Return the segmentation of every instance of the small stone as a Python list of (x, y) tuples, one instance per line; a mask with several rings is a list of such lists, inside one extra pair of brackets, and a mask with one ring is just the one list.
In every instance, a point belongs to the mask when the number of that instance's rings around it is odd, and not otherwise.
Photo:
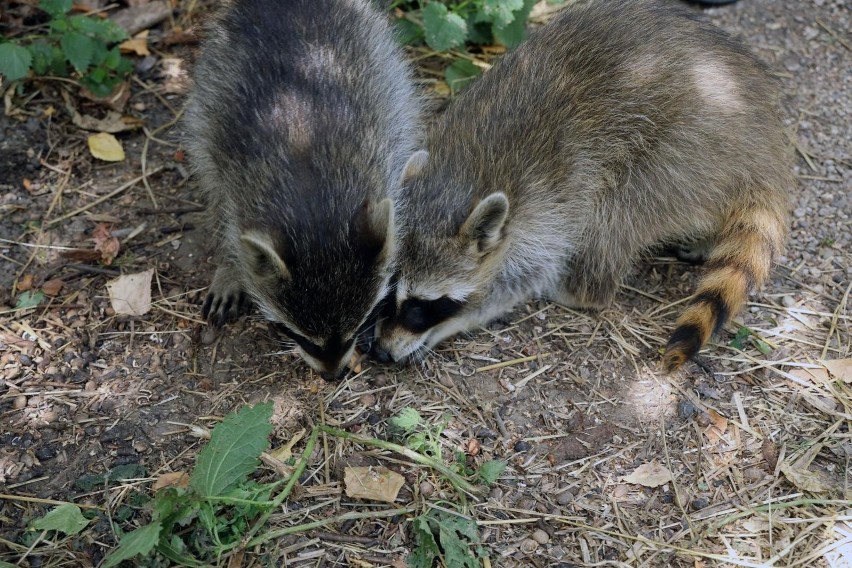
[(546, 544), (549, 542), (550, 538), (549, 534), (545, 531), (541, 529), (536, 529), (532, 534), (530, 538), (535, 541), (539, 544)]
[(19, 395), (14, 398), (13, 405), (13, 409), (17, 410), (21, 410), (27, 406), (27, 397), (24, 395)]
[(30, 366), (33, 364), (32, 360), (29, 356), (24, 354), (20, 354), (19, 357), (20, 363), (25, 366)]
[(785, 295), (784, 297), (783, 295), (781, 302), (783, 306), (789, 308), (795, 306), (796, 302), (794, 298), (793, 297), (789, 295)]
[(517, 506), (520, 509), (530, 511), (535, 510), (536, 506), (535, 500), (528, 498), (524, 498), (518, 501)]
[(215, 330), (211, 327), (207, 327), (204, 331), (201, 336), (201, 343), (204, 345), (211, 345), (215, 341), (216, 337)]
[(439, 383), (445, 387), (450, 388), (454, 388), (455, 384), (451, 377), (446, 373), (442, 373), (437, 377)]
[(493, 499), (498, 500), (502, 498), (504, 494), (503, 490), (499, 487), (495, 487), (491, 489), (489, 493), (489, 497)]
[(377, 400), (375, 395), (371, 393), (365, 393), (359, 397), (359, 401), (363, 406), (367, 407), (371, 407), (375, 405)]
[(693, 416), (697, 410), (693, 403), (688, 400), (684, 400), (679, 403), (678, 408), (678, 413), (682, 419), (688, 419)]
[(573, 502), (574, 498), (574, 494), (570, 491), (564, 491), (557, 496), (557, 503), (562, 506), (568, 505)]
[(700, 510), (706, 508), (709, 504), (708, 498), (703, 497), (698, 497), (691, 502), (691, 506), (693, 510)]
[(744, 479), (748, 481), (755, 482), (764, 479), (766, 474), (761, 468), (746, 468), (742, 473)]
[(385, 386), (390, 382), (386, 374), (378, 374), (373, 380), (373, 385), (380, 388)]
[(530, 443), (523, 440), (519, 440), (514, 446), (514, 450), (517, 452), (524, 452), (528, 451), (533, 447)]
[(532, 539), (526, 539), (520, 544), (520, 549), (524, 554), (529, 554), (535, 551), (538, 547), (539, 543)]
[(424, 481), (420, 483), (419, 487), (421, 495), (428, 498), (434, 493), (435, 489), (433, 484), (428, 481)]

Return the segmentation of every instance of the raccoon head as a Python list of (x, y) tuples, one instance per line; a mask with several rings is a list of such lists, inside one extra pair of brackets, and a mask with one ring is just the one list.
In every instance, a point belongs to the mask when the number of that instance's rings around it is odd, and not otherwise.
[(293, 340), (303, 358), (326, 378), (339, 376), (352, 356), (358, 335), (376, 309), (379, 301), (387, 295), (394, 249), (394, 215), (391, 199), (385, 199), (373, 205), (365, 202), (345, 227), (328, 227), (314, 235), (303, 236), (306, 241), (290, 232), (274, 229), (248, 229), (240, 235), (241, 260), (246, 288), (266, 318)]
[(504, 241), (503, 230), (509, 210), (509, 203), (505, 194), (496, 192), (475, 203), (466, 218), (442, 234), (429, 227), (420, 226), (413, 220), (401, 242), (396, 278), (397, 282), (391, 310), (386, 313), (386, 318), (377, 324), (378, 344), (375, 352), (380, 360), (401, 362), (409, 358), (418, 356), (444, 339), (468, 328), (477, 322), (500, 265), (500, 253)]

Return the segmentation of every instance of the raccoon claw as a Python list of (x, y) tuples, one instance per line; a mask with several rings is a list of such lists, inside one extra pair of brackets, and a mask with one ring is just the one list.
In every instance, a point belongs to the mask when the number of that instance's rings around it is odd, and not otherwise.
[(245, 297), (242, 292), (226, 294), (222, 296), (211, 291), (206, 298), (202, 310), (202, 317), (217, 328), (221, 328), (224, 324), (237, 319), (242, 311), (245, 303)]

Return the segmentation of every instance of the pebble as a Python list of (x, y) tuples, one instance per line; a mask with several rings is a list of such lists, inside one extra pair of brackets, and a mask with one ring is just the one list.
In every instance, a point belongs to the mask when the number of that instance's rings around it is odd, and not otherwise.
[(781, 301), (782, 305), (788, 308), (792, 307), (796, 305), (796, 301), (795, 300), (792, 296), (788, 295), (784, 296), (783, 296)]
[(541, 529), (536, 529), (532, 534), (530, 538), (535, 541), (539, 544), (546, 544), (549, 542), (550, 538), (549, 534), (545, 531)]
[(422, 481), (419, 486), (420, 493), (425, 497), (429, 497), (434, 493), (435, 489), (432, 483), (428, 481)]
[(201, 336), (201, 343), (204, 345), (211, 345), (215, 341), (216, 337), (215, 330), (211, 327), (207, 327), (204, 331)]
[(27, 406), (27, 399), (25, 395), (19, 395), (14, 398), (13, 405), (13, 409), (17, 410), (21, 410)]
[(377, 400), (375, 395), (371, 393), (367, 393), (360, 396), (359, 400), (362, 405), (366, 407), (371, 407), (375, 405)]
[(573, 502), (574, 498), (574, 494), (569, 491), (564, 491), (557, 496), (557, 503), (562, 506), (568, 505)]
[(535, 500), (528, 498), (524, 498), (518, 501), (517, 506), (520, 509), (526, 510), (530, 511), (535, 510), (536, 506)]
[(698, 497), (691, 502), (691, 506), (693, 510), (700, 510), (706, 508), (709, 504), (708, 498), (703, 497)]
[(528, 554), (533, 552), (539, 547), (539, 543), (532, 539), (526, 539), (520, 544), (520, 549), (523, 553)]
[(531, 444), (523, 440), (519, 440), (514, 446), (514, 450), (517, 452), (524, 452), (528, 451), (532, 448)]
[(498, 500), (502, 498), (504, 494), (503, 490), (499, 487), (495, 487), (491, 489), (489, 493), (489, 497)]

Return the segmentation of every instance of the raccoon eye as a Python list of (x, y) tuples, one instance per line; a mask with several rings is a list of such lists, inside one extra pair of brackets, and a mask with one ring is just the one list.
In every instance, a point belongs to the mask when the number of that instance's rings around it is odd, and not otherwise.
[(405, 328), (416, 333), (421, 333), (433, 327), (454, 316), (464, 307), (464, 303), (445, 296), (434, 300), (426, 300), (415, 298), (408, 298), (400, 305), (398, 322)]

